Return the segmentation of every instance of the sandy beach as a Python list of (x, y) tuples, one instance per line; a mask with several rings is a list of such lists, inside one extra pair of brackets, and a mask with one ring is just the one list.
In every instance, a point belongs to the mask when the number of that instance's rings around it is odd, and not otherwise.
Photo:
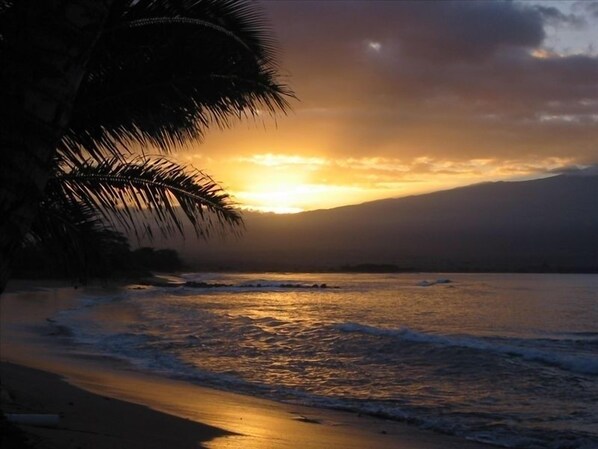
[(64, 382), (60, 376), (46, 372), (8, 363), (2, 363), (0, 369), (3, 388), (7, 391), (2, 402), (2, 408), (5, 413), (21, 414), (26, 413), (60, 414), (60, 423), (54, 427), (44, 427), (22, 426), (28, 435), (27, 439), (34, 447), (65, 448), (158, 448), (170, 447), (193, 448), (200, 443), (208, 441), (216, 437), (226, 435), (221, 429), (157, 412), (146, 407), (100, 395), (93, 394)]
[(22, 426), (34, 447), (95, 448), (167, 447), (174, 448), (204, 447), (214, 449), (243, 447), (251, 449), (332, 448), (370, 448), (425, 449), (446, 448), (483, 449), (489, 446), (421, 429), (408, 424), (345, 412), (280, 403), (138, 372), (121, 362), (66, 349), (61, 341), (67, 337), (47, 319), (57, 311), (73, 305), (79, 300), (79, 291), (66, 287), (43, 288), (21, 283), (13, 286), (0, 300), (1, 322), (2, 389), (2, 412), (60, 414), (60, 421), (57, 427), (42, 427)]

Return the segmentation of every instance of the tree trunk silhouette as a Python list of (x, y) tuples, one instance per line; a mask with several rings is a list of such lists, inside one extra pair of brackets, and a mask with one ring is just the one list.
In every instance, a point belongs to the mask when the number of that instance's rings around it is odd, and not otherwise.
[(2, 22), (5, 29), (1, 30), (4, 59), (1, 63), (0, 98), (0, 295), (4, 290), (8, 279), (11, 261), (33, 221), (53, 166), (56, 147), (68, 124), (76, 95), (85, 71), (85, 65), (102, 28), (113, 0), (20, 0), (7, 12), (9, 19)]

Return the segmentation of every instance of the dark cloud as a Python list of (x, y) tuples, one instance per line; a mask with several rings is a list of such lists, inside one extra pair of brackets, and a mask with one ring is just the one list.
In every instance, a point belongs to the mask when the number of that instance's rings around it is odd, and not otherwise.
[(281, 130), (280, 139), (291, 138), (308, 130), (316, 135), (335, 134), (327, 149), (331, 152), (353, 154), (409, 155), (426, 154), (458, 158), (535, 156), (546, 157), (575, 156), (584, 161), (598, 161), (598, 150), (593, 142), (598, 141), (598, 58), (588, 55), (559, 56), (542, 49), (545, 24), (575, 22), (577, 16), (566, 15), (555, 8), (503, 1), (421, 2), (324, 2), (269, 2), (265, 4), (279, 36), (284, 53), (284, 67), (290, 71), (291, 79), (301, 101), (292, 131)]
[(397, 11), (397, 36), (405, 52), (413, 57), (432, 58), (443, 60), (464, 60), (471, 61), (484, 59), (494, 54), (503, 47), (534, 47), (540, 44), (544, 38), (541, 15), (534, 9), (520, 7), (512, 3), (500, 2), (421, 2), (416, 4), (401, 3)]
[(541, 6), (535, 6), (535, 8), (542, 16), (544, 22), (553, 25), (566, 25), (576, 27), (581, 27), (587, 25), (587, 21), (582, 16), (574, 14), (566, 14), (561, 11), (557, 8), (553, 7)]
[(551, 8), (533, 8), (511, 2), (494, 1), (390, 2), (379, 1), (357, 2), (289, 2), (279, 1), (265, 3), (279, 31), (284, 34), (286, 44), (290, 46), (290, 51), (309, 48), (313, 49), (343, 46), (347, 49), (352, 43), (357, 44), (368, 39), (397, 42), (403, 54), (416, 58), (431, 58), (442, 61), (485, 59), (504, 47), (534, 48), (544, 40), (543, 20), (545, 16), (556, 17)]
[(461, 98), (477, 105), (502, 106), (509, 101), (516, 111), (522, 106), (536, 110), (538, 103), (571, 103), (596, 96), (597, 59), (587, 56), (537, 58), (529, 54), (540, 46), (544, 37), (543, 18), (548, 15), (559, 16), (549, 8), (533, 8), (507, 2), (274, 2), (268, 4), (286, 52), (285, 67), (289, 68), (303, 100), (320, 106), (328, 101), (337, 104), (393, 102), (393, 99), (417, 98), (423, 101), (439, 97)]

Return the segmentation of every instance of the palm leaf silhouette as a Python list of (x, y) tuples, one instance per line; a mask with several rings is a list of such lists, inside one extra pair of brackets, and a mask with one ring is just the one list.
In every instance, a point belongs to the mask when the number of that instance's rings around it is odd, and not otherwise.
[(133, 231), (139, 236), (143, 233), (152, 234), (151, 227), (143, 224), (152, 219), (163, 234), (167, 235), (177, 232), (183, 233), (183, 216), (189, 220), (198, 236), (208, 237), (215, 228), (223, 228), (233, 229), (242, 223), (241, 215), (235, 208), (229, 196), (208, 176), (201, 171), (180, 165), (164, 158), (154, 158), (140, 157), (130, 161), (123, 161), (117, 157), (99, 162), (90, 159), (77, 162), (59, 173), (49, 182), (50, 197), (65, 197), (69, 203), (83, 204), (90, 209), (96, 211), (111, 224), (120, 224), (126, 231)]
[(201, 138), (209, 125), (226, 126), (236, 117), (254, 116), (263, 110), (271, 113), (288, 109), (287, 98), (294, 96), (288, 87), (277, 80), (278, 70), (275, 61), (275, 45), (263, 18), (253, 3), (240, 1), (183, 0), (124, 2), (113, 10), (89, 63), (87, 75), (78, 94), (70, 126), (60, 145), (61, 153), (80, 155), (85, 152), (98, 161), (107, 155), (115, 157), (131, 151), (139, 145), (167, 152), (191, 140)]

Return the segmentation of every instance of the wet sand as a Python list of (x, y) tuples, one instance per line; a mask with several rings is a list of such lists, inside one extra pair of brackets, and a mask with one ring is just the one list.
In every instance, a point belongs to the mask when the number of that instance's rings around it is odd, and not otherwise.
[(28, 435), (27, 439), (34, 447), (47, 448), (96, 448), (100, 449), (123, 448), (196, 448), (198, 444), (226, 434), (221, 429), (157, 412), (146, 407), (100, 395), (96, 395), (75, 387), (62, 380), (60, 376), (8, 363), (1, 363), (0, 368), (0, 376), (3, 388), (6, 388), (2, 402), (2, 408), (5, 413), (59, 414), (59, 425), (46, 427), (22, 426)]
[(423, 430), (408, 424), (338, 411), (291, 405), (213, 389), (189, 383), (137, 372), (124, 363), (71, 350), (63, 342), (69, 338), (48, 319), (59, 310), (73, 306), (79, 300), (80, 291), (65, 287), (39, 288), (26, 283), (13, 286), (0, 300), (0, 354), (3, 361), (0, 376), (3, 388), (9, 393), (2, 396), (2, 410), (62, 414), (58, 428), (23, 427), (38, 447), (93, 448), (167, 447), (171, 448), (204, 447), (213, 449), (236, 448), (255, 449), (336, 448), (359, 449), (484, 449), (492, 446), (466, 441), (460, 438)]

